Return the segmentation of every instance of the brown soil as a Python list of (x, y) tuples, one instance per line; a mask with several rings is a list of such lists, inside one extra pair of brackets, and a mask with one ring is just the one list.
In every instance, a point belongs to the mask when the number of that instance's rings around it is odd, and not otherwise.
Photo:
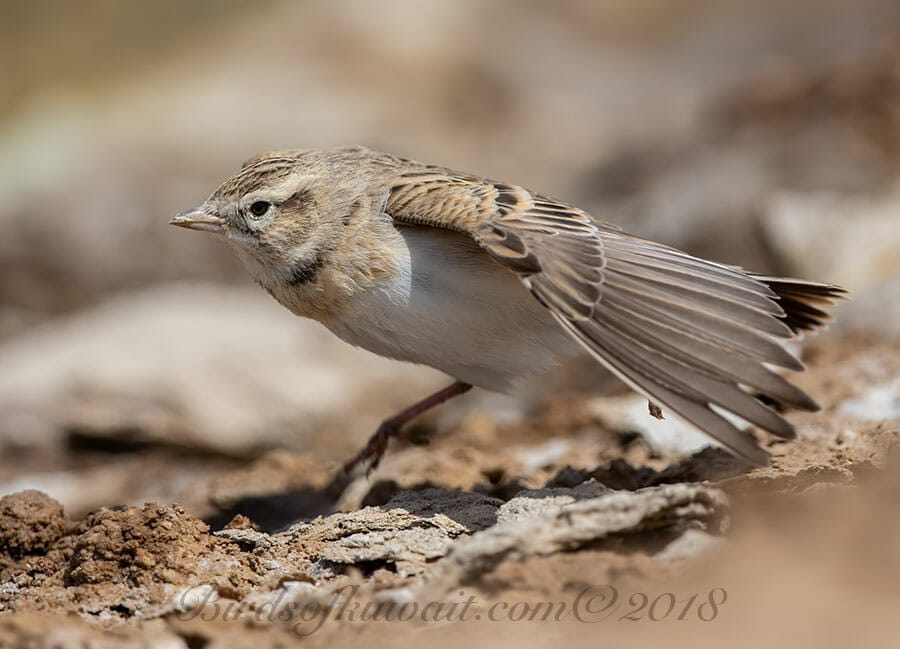
[[(808, 618), (809, 608), (842, 605), (850, 615), (876, 616), (898, 592), (891, 576), (900, 568), (896, 543), (900, 520), (893, 514), (900, 491), (896, 455), (889, 452), (900, 431), (897, 421), (856, 422), (838, 413), (839, 403), (869, 390), (874, 379), (900, 371), (900, 346), (837, 338), (812, 348), (803, 385), (823, 402), (823, 413), (790, 415), (801, 434), (793, 443), (766, 441), (773, 454), (772, 467), (750, 471), (725, 453), (708, 449), (677, 462), (656, 456), (638, 439), (611, 433), (590, 420), (587, 399), (554, 400), (540, 413), (518, 425), (494, 424), (477, 414), (426, 447), (394, 445), (381, 470), (371, 477), (331, 483), (332, 464), (282, 450), (212, 479), (202, 477), (184, 490), (183, 505), (148, 504), (97, 509), (79, 521), (67, 520), (59, 503), (33, 490), (0, 499), (0, 606), (0, 647), (28, 638), (65, 638), (61, 645), (140, 646), (144, 642), (175, 642), (175, 646), (280, 646), (302, 635), (308, 643), (329, 644), (348, 634), (375, 644), (427, 631), (441, 643), (450, 630), (482, 639), (502, 628), (515, 636), (554, 622), (437, 622), (417, 618), (409, 623), (361, 622), (359, 616), (329, 617), (319, 625), (302, 619), (301, 611), (324, 610), (352, 595), (353, 607), (392, 601), (447, 602), (474, 597), (483, 615), (489, 607), (551, 601), (570, 608), (555, 632), (579, 638), (587, 627), (572, 617), (574, 602), (584, 590), (614, 588), (624, 600), (614, 609), (619, 617), (668, 591), (681, 603), (696, 595), (705, 616), (720, 606), (722, 615), (707, 626), (691, 612), (672, 630), (704, 629), (696, 644), (702, 647), (769, 614), (772, 627), (813, 635), (833, 621)], [(639, 621), (606, 622), (608, 637), (623, 638), (626, 626), (649, 641), (662, 636), (643, 608), (631, 616)], [(521, 458), (555, 439), (564, 450), (542, 466), (526, 468)], [(806, 598), (794, 615), (783, 610), (793, 598)], [(873, 633), (889, 632), (891, 617), (876, 623)]]

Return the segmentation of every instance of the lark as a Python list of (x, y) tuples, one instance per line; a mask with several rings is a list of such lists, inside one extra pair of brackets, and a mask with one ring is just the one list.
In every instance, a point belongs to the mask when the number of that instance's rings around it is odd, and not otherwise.
[(172, 217), (170, 224), (218, 234), (226, 240), (259, 285), (294, 314), (319, 321), (344, 341), (388, 358), (427, 365), (448, 374), (455, 382), (384, 421), (363, 449), (342, 467), (346, 473), (361, 464), (376, 468), (391, 438), (420, 413), (474, 387), (510, 393), (526, 378), (545, 372), (567, 357), (587, 353), (650, 401), (652, 412), (661, 408), (684, 419), (751, 464), (767, 465), (770, 455), (728, 414), (784, 439), (795, 438), (795, 430), (779, 411), (782, 406), (814, 411), (818, 404), (775, 369), (799, 371), (805, 367), (783, 342), (827, 322), (831, 305), (845, 293), (840, 287), (811, 281), (761, 275), (704, 259), (628, 233), (571, 205), (517, 185), (492, 180), (359, 147), (269, 152), (248, 161), (201, 205)]

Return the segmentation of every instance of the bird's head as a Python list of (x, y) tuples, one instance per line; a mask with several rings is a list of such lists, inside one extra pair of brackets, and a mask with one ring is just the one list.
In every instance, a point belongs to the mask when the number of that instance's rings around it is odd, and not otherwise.
[(335, 173), (331, 163), (312, 152), (289, 151), (264, 154), (245, 163), (241, 170), (222, 184), (202, 205), (182, 212), (170, 219), (169, 224), (222, 235), (229, 242), (257, 281), (270, 288), (277, 283), (295, 285), (312, 281), (329, 253), (337, 244), (342, 223), (342, 215), (352, 208), (341, 198), (348, 194), (339, 187), (350, 179)]

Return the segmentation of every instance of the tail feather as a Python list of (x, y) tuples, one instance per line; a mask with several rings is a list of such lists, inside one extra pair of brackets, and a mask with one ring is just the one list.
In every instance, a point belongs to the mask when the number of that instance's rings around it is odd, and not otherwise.
[(766, 276), (751, 274), (753, 278), (767, 285), (775, 294), (785, 314), (781, 319), (795, 334), (804, 331), (813, 331), (825, 326), (833, 318), (826, 309), (837, 301), (846, 297), (847, 291), (838, 286), (797, 279)]

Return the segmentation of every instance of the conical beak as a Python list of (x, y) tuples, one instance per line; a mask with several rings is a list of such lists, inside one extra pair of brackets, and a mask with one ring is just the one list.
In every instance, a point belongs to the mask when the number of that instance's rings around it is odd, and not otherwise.
[(196, 230), (218, 233), (223, 233), (223, 219), (215, 215), (209, 213), (204, 206), (200, 206), (183, 211), (171, 218), (168, 222), (169, 224)]

